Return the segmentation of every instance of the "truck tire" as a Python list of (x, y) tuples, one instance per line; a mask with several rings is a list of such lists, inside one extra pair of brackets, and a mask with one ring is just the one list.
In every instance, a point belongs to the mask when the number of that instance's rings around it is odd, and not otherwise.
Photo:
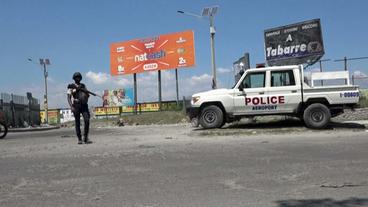
[(206, 106), (201, 112), (199, 122), (202, 127), (206, 129), (216, 128), (220, 128), (223, 124), (223, 120), (224, 120), (222, 111), (218, 106), (212, 105), (208, 105), (210, 106)]
[(7, 126), (3, 123), (0, 122), (0, 139), (2, 139), (6, 136), (8, 131)]
[(308, 128), (321, 129), (325, 128), (329, 123), (330, 121), (331, 115), (330, 111), (324, 104), (316, 103), (314, 104), (312, 104), (307, 107), (304, 112), (303, 117), (304, 122)]

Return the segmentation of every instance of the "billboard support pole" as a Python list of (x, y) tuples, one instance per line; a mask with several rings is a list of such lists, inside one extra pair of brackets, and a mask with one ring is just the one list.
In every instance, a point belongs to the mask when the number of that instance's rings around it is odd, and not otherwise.
[(133, 74), (134, 84), (134, 111), (133, 109), (134, 114), (137, 114), (137, 77), (136, 73)]
[(177, 108), (179, 105), (179, 91), (178, 76), (178, 70), (176, 67), (175, 71), (176, 85), (176, 96)]
[(158, 70), (158, 88), (159, 104), (159, 111), (161, 111), (162, 107), (161, 108), (162, 104), (162, 100), (161, 85), (161, 70)]

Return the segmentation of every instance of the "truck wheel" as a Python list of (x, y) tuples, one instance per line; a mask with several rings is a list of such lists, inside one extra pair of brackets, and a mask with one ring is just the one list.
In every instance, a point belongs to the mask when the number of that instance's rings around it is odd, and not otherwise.
[(209, 105), (211, 106), (207, 106), (202, 110), (199, 121), (202, 127), (206, 129), (214, 128), (218, 128), (222, 126), (223, 122), (223, 113), (221, 109), (217, 106), (213, 105)]
[(226, 124), (226, 120), (224, 118), (223, 121), (219, 127), (220, 128), (221, 128)]
[(312, 104), (305, 109), (303, 116), (304, 121), (307, 127), (317, 129), (321, 129), (326, 127), (330, 121), (331, 115), (330, 111), (325, 105), (318, 103), (314, 103), (316, 104)]
[(4, 124), (0, 122), (0, 139), (3, 139), (7, 134), (8, 130), (5, 124)]

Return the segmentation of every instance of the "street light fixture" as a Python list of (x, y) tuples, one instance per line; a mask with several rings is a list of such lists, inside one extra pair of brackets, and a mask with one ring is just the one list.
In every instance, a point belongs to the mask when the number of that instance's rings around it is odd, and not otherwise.
[(217, 13), (219, 6), (210, 6), (212, 7), (207, 7), (203, 8), (202, 13), (202, 15), (195, 14), (190, 12), (180, 11), (182, 10), (177, 11), (178, 13), (196, 17), (199, 18), (201, 18), (208, 17), (208, 18), (210, 22), (210, 28), (211, 48), (211, 54), (212, 74), (212, 89), (216, 89), (217, 87), (216, 69), (215, 58), (214, 39), (216, 31), (215, 30), (214, 21), (214, 17)]
[[(49, 59), (41, 59), (40, 57), (39, 62), (39, 63), (42, 67), (43, 65), (44, 77), (45, 90), (44, 101), (44, 106), (45, 112), (46, 124), (48, 124), (49, 123), (48, 118), (48, 98), (47, 81), (48, 73), (46, 65), (50, 65), (51, 64)], [(31, 58), (28, 58), (28, 62), (29, 61), (36, 64)]]

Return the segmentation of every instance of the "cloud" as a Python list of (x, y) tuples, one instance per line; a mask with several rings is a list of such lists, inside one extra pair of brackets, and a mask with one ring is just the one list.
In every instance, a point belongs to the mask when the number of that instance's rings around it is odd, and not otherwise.
[(97, 73), (92, 71), (88, 71), (86, 74), (86, 77), (92, 81), (93, 83), (98, 85), (103, 84), (107, 82), (109, 78), (109, 75), (107, 73), (99, 72)]
[(358, 85), (361, 88), (368, 88), (368, 75), (365, 73), (361, 71), (355, 71), (353, 72), (354, 82), (353, 80), (354, 84), (354, 85)]
[(354, 78), (368, 78), (368, 75), (360, 71), (354, 71), (353, 74)]
[(190, 80), (190, 84), (198, 84), (196, 83), (206, 81), (210, 81), (212, 80), (212, 76), (211, 76), (208, 74), (203, 74), (199, 76), (194, 75), (196, 76), (194, 76), (190, 77), (189, 82)]
[(225, 68), (219, 67), (221, 68), (217, 68), (217, 72), (220, 74), (231, 73), (233, 70), (229, 68)]
[(129, 86), (133, 85), (133, 80), (129, 80), (129, 79), (125, 77), (120, 77), (120, 76), (118, 77), (111, 77), (112, 79), (112, 83), (115, 85), (126, 88), (127, 87), (131, 87)]

